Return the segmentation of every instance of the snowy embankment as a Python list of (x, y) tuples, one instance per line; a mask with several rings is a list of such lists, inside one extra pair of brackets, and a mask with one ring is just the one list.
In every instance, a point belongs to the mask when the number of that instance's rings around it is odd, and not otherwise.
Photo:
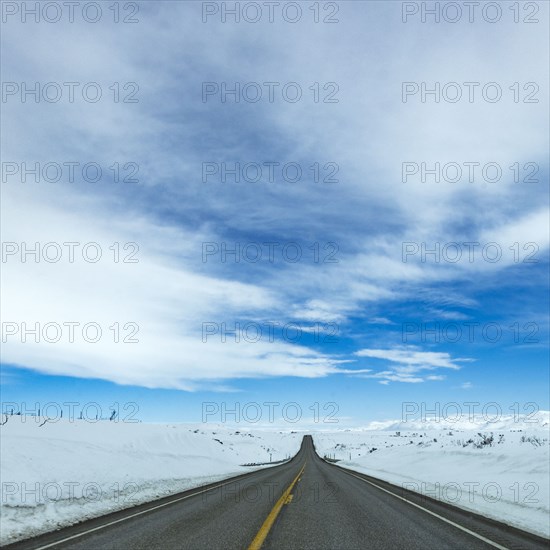
[(241, 464), (275, 461), (292, 456), (299, 450), (302, 434), (285, 432), (235, 429), (209, 424), (153, 424), (100, 421), (93, 423), (83, 420), (48, 422), (42, 426), (43, 419), (27, 416), (3, 416), (0, 436), (2, 443), (0, 452), (2, 492), (0, 529), (0, 544), (5, 544), (120, 509), (257, 469)]
[(339, 460), (339, 465), (388, 481), (394, 484), (546, 537), (550, 537), (550, 469), (549, 412), (539, 412), (535, 422), (519, 422), (511, 417), (495, 423), (479, 420), (455, 422), (392, 422), (371, 424), (368, 428), (315, 433), (314, 440), (318, 453)]

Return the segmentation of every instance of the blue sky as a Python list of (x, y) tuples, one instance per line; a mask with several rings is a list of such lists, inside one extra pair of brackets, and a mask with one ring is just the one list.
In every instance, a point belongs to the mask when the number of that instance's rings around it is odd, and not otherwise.
[[(338, 24), (312, 23), (310, 10), (294, 25), (279, 17), (254, 24), (211, 17), (203, 24), (200, 2), (140, 2), (137, 24), (114, 24), (106, 3), (101, 21), (88, 23), (76, 14), (75, 23), (22, 22), (19, 15), (7, 19), (2, 36), (2, 79), (19, 87), (2, 100), (3, 163), (2, 196), (2, 402), (66, 402), (137, 403), (142, 421), (200, 421), (203, 403), (299, 402), (305, 414), (314, 403), (336, 403), (341, 426), (401, 416), (402, 402), (499, 402), (504, 412), (515, 403), (533, 403), (548, 410), (548, 247), (548, 27), (548, 5), (540, 3), (539, 24), (515, 23), (506, 2), (500, 22), (423, 23), (417, 16), (402, 23), (400, 2), (339, 2)], [(421, 101), (420, 95), (402, 99), (402, 83), (479, 83), (476, 93), (491, 81), (503, 90), (502, 100)], [(97, 163), (103, 170), (100, 182), (86, 182), (79, 167), (72, 183), (64, 170), (60, 181), (20, 181), (21, 163)], [(479, 163), (474, 179), (453, 182), (415, 174), (402, 181), (403, 162), (433, 165)], [(203, 97), (205, 82), (267, 90), (265, 82), (276, 83), (274, 101), (222, 101), (220, 94)], [(38, 82), (79, 82), (74, 103), (64, 94), (59, 102), (21, 100), (20, 87)], [(64, 327), (58, 342), (21, 340), (22, 323)], [(58, 262), (22, 260), (21, 250), (37, 243), (63, 252)], [(263, 166), (258, 182), (247, 173), (221, 181), (222, 164)], [(104, 94), (96, 104), (84, 101), (78, 91), (88, 82), (96, 82)], [(295, 103), (285, 101), (280, 91), (290, 81), (300, 84), (304, 97)], [(88, 322), (103, 329), (99, 342), (88, 343), (79, 329)], [(138, 165), (137, 182), (114, 182), (112, 166), (116, 161), (124, 178)], [(499, 182), (484, 178), (480, 169), (491, 162), (503, 169)], [(513, 102), (515, 82), (523, 99), (536, 83), (538, 103)], [(237, 325), (251, 330), (237, 342), (230, 333), (223, 342), (220, 333)], [(103, 253), (95, 264), (81, 257), (88, 242)], [(255, 261), (220, 254), (240, 245)], [(536, 165), (535, 181), (514, 181), (514, 162), (523, 178)], [(313, 102), (317, 82), (321, 98), (334, 91), (335, 103)], [(112, 101), (115, 81), (122, 96), (136, 98), (134, 103)], [(300, 180), (293, 182), (295, 168), (280, 172), (289, 162), (303, 170)], [(423, 247), (444, 250), (440, 257), (420, 255)], [(71, 342), (66, 323), (80, 323)], [(66, 242), (75, 243), (75, 260), (70, 262)], [(135, 330), (136, 343), (122, 343)], [(205, 166), (216, 172), (203, 181)], [(467, 243), (476, 242), (470, 261)], [(462, 258), (455, 262), (456, 245)]]

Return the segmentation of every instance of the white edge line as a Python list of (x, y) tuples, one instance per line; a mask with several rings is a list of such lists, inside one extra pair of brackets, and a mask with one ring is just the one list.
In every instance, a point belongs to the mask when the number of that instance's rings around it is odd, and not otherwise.
[[(35, 548), (34, 550), (45, 550), (68, 541), (75, 539), (110, 526), (161, 508), (169, 505), (218, 488), (233, 482), (234, 481), (228, 481), (223, 483), (197, 492), (190, 495), (184, 496), (142, 511), (133, 514), (88, 530), (46, 545)], [(500, 550), (509, 550), (508, 548), (501, 545), (431, 511), (375, 484), (347, 470), (339, 469), (354, 477), (375, 487), (445, 522), (467, 533)]]
[[(236, 480), (230, 480), (215, 486), (207, 488), (189, 495), (184, 496), (139, 512), (124, 517), (85, 531), (43, 546), (33, 548), (33, 550), (44, 550), (83, 536), (110, 526), (161, 508), (169, 505), (192, 497), (218, 488), (234, 482)], [(89, 518), (93, 520), (97, 518)]]
[(340, 468), (340, 470), (344, 471), (350, 475), (359, 479), (413, 506), (451, 525), (467, 533), (500, 550), (509, 550), (509, 549), (466, 528), (431, 511), (411, 501), (377, 485), (347, 470)]

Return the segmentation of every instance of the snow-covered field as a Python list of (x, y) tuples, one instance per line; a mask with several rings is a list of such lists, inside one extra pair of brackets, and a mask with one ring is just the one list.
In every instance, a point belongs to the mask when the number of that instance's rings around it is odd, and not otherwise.
[(208, 424), (153, 424), (100, 421), (96, 422), (60, 420), (40, 426), (42, 418), (14, 415), (0, 428), (2, 493), (0, 531), (0, 544), (4, 544), (143, 502), (253, 470), (258, 467), (243, 467), (242, 464), (264, 462), (281, 460), (295, 454), (301, 445), (302, 434), (274, 431), (248, 430)]
[(458, 422), (374, 422), (367, 428), (316, 433), (313, 437), (318, 453), (339, 460), (340, 465), (479, 513), (546, 537), (550, 537), (550, 493), (549, 412), (539, 412), (534, 423), (519, 422), (510, 416), (493, 423), (484, 419), (462, 420)]
[[(279, 430), (274, 426), (248, 429), (210, 424), (155, 424), (100, 421), (96, 422), (60, 420), (40, 425), (43, 421), (34, 417), (10, 416), (0, 428), (2, 500), (1, 504), (0, 543), (5, 544), (106, 513), (262, 467), (244, 467), (243, 464), (284, 460), (299, 450), (304, 431)], [(347, 429), (311, 430), (318, 453), (340, 460), (339, 464), (545, 536), (550, 536), (550, 493), (549, 412), (539, 412), (534, 423), (520, 422), (512, 417), (493, 422), (476, 419), (450, 423), (409, 421), (374, 422), (364, 428)]]

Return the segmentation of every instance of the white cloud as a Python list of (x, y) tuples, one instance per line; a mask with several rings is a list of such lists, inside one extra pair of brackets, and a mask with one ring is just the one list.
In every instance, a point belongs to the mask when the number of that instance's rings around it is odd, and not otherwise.
[(387, 360), (391, 362), (403, 365), (407, 365), (407, 368), (423, 369), (444, 368), (458, 369), (460, 368), (455, 362), (461, 359), (452, 359), (448, 353), (444, 352), (429, 352), (419, 351), (414, 348), (406, 348), (382, 349), (361, 349), (354, 354), (360, 357), (368, 357)]
[[(2, 219), (4, 243), (13, 243), (20, 249), (17, 254), (7, 257), (2, 272), (3, 299), (2, 318), (5, 323), (25, 324), (31, 328), (53, 322), (64, 328), (61, 341), (49, 344), (41, 334), (37, 344), (31, 334), (24, 344), (20, 333), (7, 337), (3, 346), (3, 361), (32, 368), (52, 374), (106, 378), (120, 383), (193, 389), (201, 382), (244, 377), (289, 375), (315, 377), (338, 372), (338, 362), (324, 354), (284, 341), (270, 342), (267, 333), (260, 342), (221, 340), (222, 322), (231, 330), (233, 321), (248, 315), (266, 315), (280, 312), (281, 303), (276, 294), (259, 286), (199, 274), (186, 267), (200, 251), (200, 235), (173, 228), (157, 228), (142, 220), (133, 225), (130, 220), (105, 217), (101, 211), (101, 204), (89, 204), (88, 214), (58, 208), (20, 187), (2, 194), (7, 215)], [(56, 243), (63, 254), (57, 263), (49, 263), (41, 256), (36, 263), (32, 254), (21, 261), (21, 248), (34, 248), (37, 241), (43, 248), (46, 243)], [(113, 262), (112, 244), (118, 241), (122, 245), (129, 241), (139, 242), (138, 263)], [(115, 323), (136, 323), (139, 343), (113, 343), (114, 331), (109, 329)], [(102, 337), (98, 343), (89, 343), (79, 336), (80, 327), (89, 322), (100, 324)], [(92, 242), (99, 244), (103, 255), (98, 263), (89, 263), (82, 258), (83, 245)], [(216, 334), (203, 341), (202, 323), (215, 323)], [(79, 322), (74, 342), (69, 341), (68, 329), (62, 323)], [(66, 242), (76, 242), (74, 262), (70, 263)], [(49, 332), (46, 339), (56, 339), (55, 333)], [(50, 247), (51, 257), (58, 249)], [(121, 338), (128, 334), (121, 329)]]
[(374, 317), (369, 320), (369, 322), (373, 324), (386, 325), (391, 325), (395, 324), (394, 322), (384, 317)]
[(387, 349), (364, 349), (354, 352), (356, 356), (383, 360), (388, 362), (390, 367), (385, 370), (364, 375), (365, 378), (381, 379), (386, 384), (390, 382), (420, 383), (426, 381), (439, 381), (445, 379), (445, 375), (431, 375), (423, 376), (417, 374), (426, 371), (431, 371), (442, 368), (456, 370), (461, 369), (459, 362), (469, 361), (469, 359), (459, 358), (452, 358), (447, 352), (427, 352), (419, 350), (414, 347), (410, 346)]
[[(115, 27), (101, 24), (5, 25), (4, 81), (101, 81), (107, 94), (109, 82), (140, 82), (139, 104), (57, 104), (8, 102), (3, 108), (5, 132), (11, 139), (2, 145), (4, 160), (106, 162), (140, 160), (140, 185), (128, 188), (106, 184), (2, 184), (3, 240), (99, 242), (107, 249), (114, 242), (136, 241), (140, 246), (140, 264), (5, 264), (2, 318), (10, 320), (93, 320), (109, 326), (117, 319), (140, 324), (139, 345), (4, 345), (4, 360), (46, 372), (103, 377), (119, 382), (192, 388), (204, 381), (246, 376), (322, 376), (339, 371), (340, 358), (286, 342), (225, 344), (201, 341), (201, 323), (252, 319), (345, 324), (354, 315), (388, 326), (385, 303), (438, 297), (433, 308), (448, 307), (445, 292), (421, 291), (438, 282), (459, 283), (479, 274), (494, 278), (514, 263), (507, 247), (514, 242), (537, 242), (541, 258), (548, 248), (548, 211), (540, 206), (546, 197), (544, 185), (526, 188), (511, 181), (510, 173), (496, 184), (401, 181), (401, 162), (500, 162), (505, 168), (514, 162), (539, 162), (542, 176), (548, 145), (546, 104), (430, 104), (401, 101), (401, 81), (489, 81), (528, 81), (548, 71), (545, 56), (524, 56), (547, 42), (547, 29), (504, 22), (491, 26), (405, 25), (390, 3), (342, 3), (340, 25), (203, 25), (194, 3), (140, 3), (140, 24)], [(263, 239), (264, 233), (277, 240), (335, 241), (339, 244), (338, 263), (263, 265), (202, 264), (199, 254), (203, 240)], [(201, 162), (220, 161), (294, 161), (339, 163), (339, 184), (201, 186)], [(262, 105), (204, 105), (200, 98), (201, 81), (300, 81), (305, 84), (335, 81), (340, 85), (339, 104), (282, 103)], [(402, 242), (465, 241), (498, 241), (509, 255), (501, 262), (434, 264), (402, 260)], [(356, 356), (387, 360), (393, 366), (379, 382), (428, 380), (413, 374), (426, 370), (460, 367), (448, 354), (407, 349), (362, 349)], [(478, 305), (458, 288), (453, 305)], [(463, 319), (461, 312), (433, 309), (440, 318)]]

